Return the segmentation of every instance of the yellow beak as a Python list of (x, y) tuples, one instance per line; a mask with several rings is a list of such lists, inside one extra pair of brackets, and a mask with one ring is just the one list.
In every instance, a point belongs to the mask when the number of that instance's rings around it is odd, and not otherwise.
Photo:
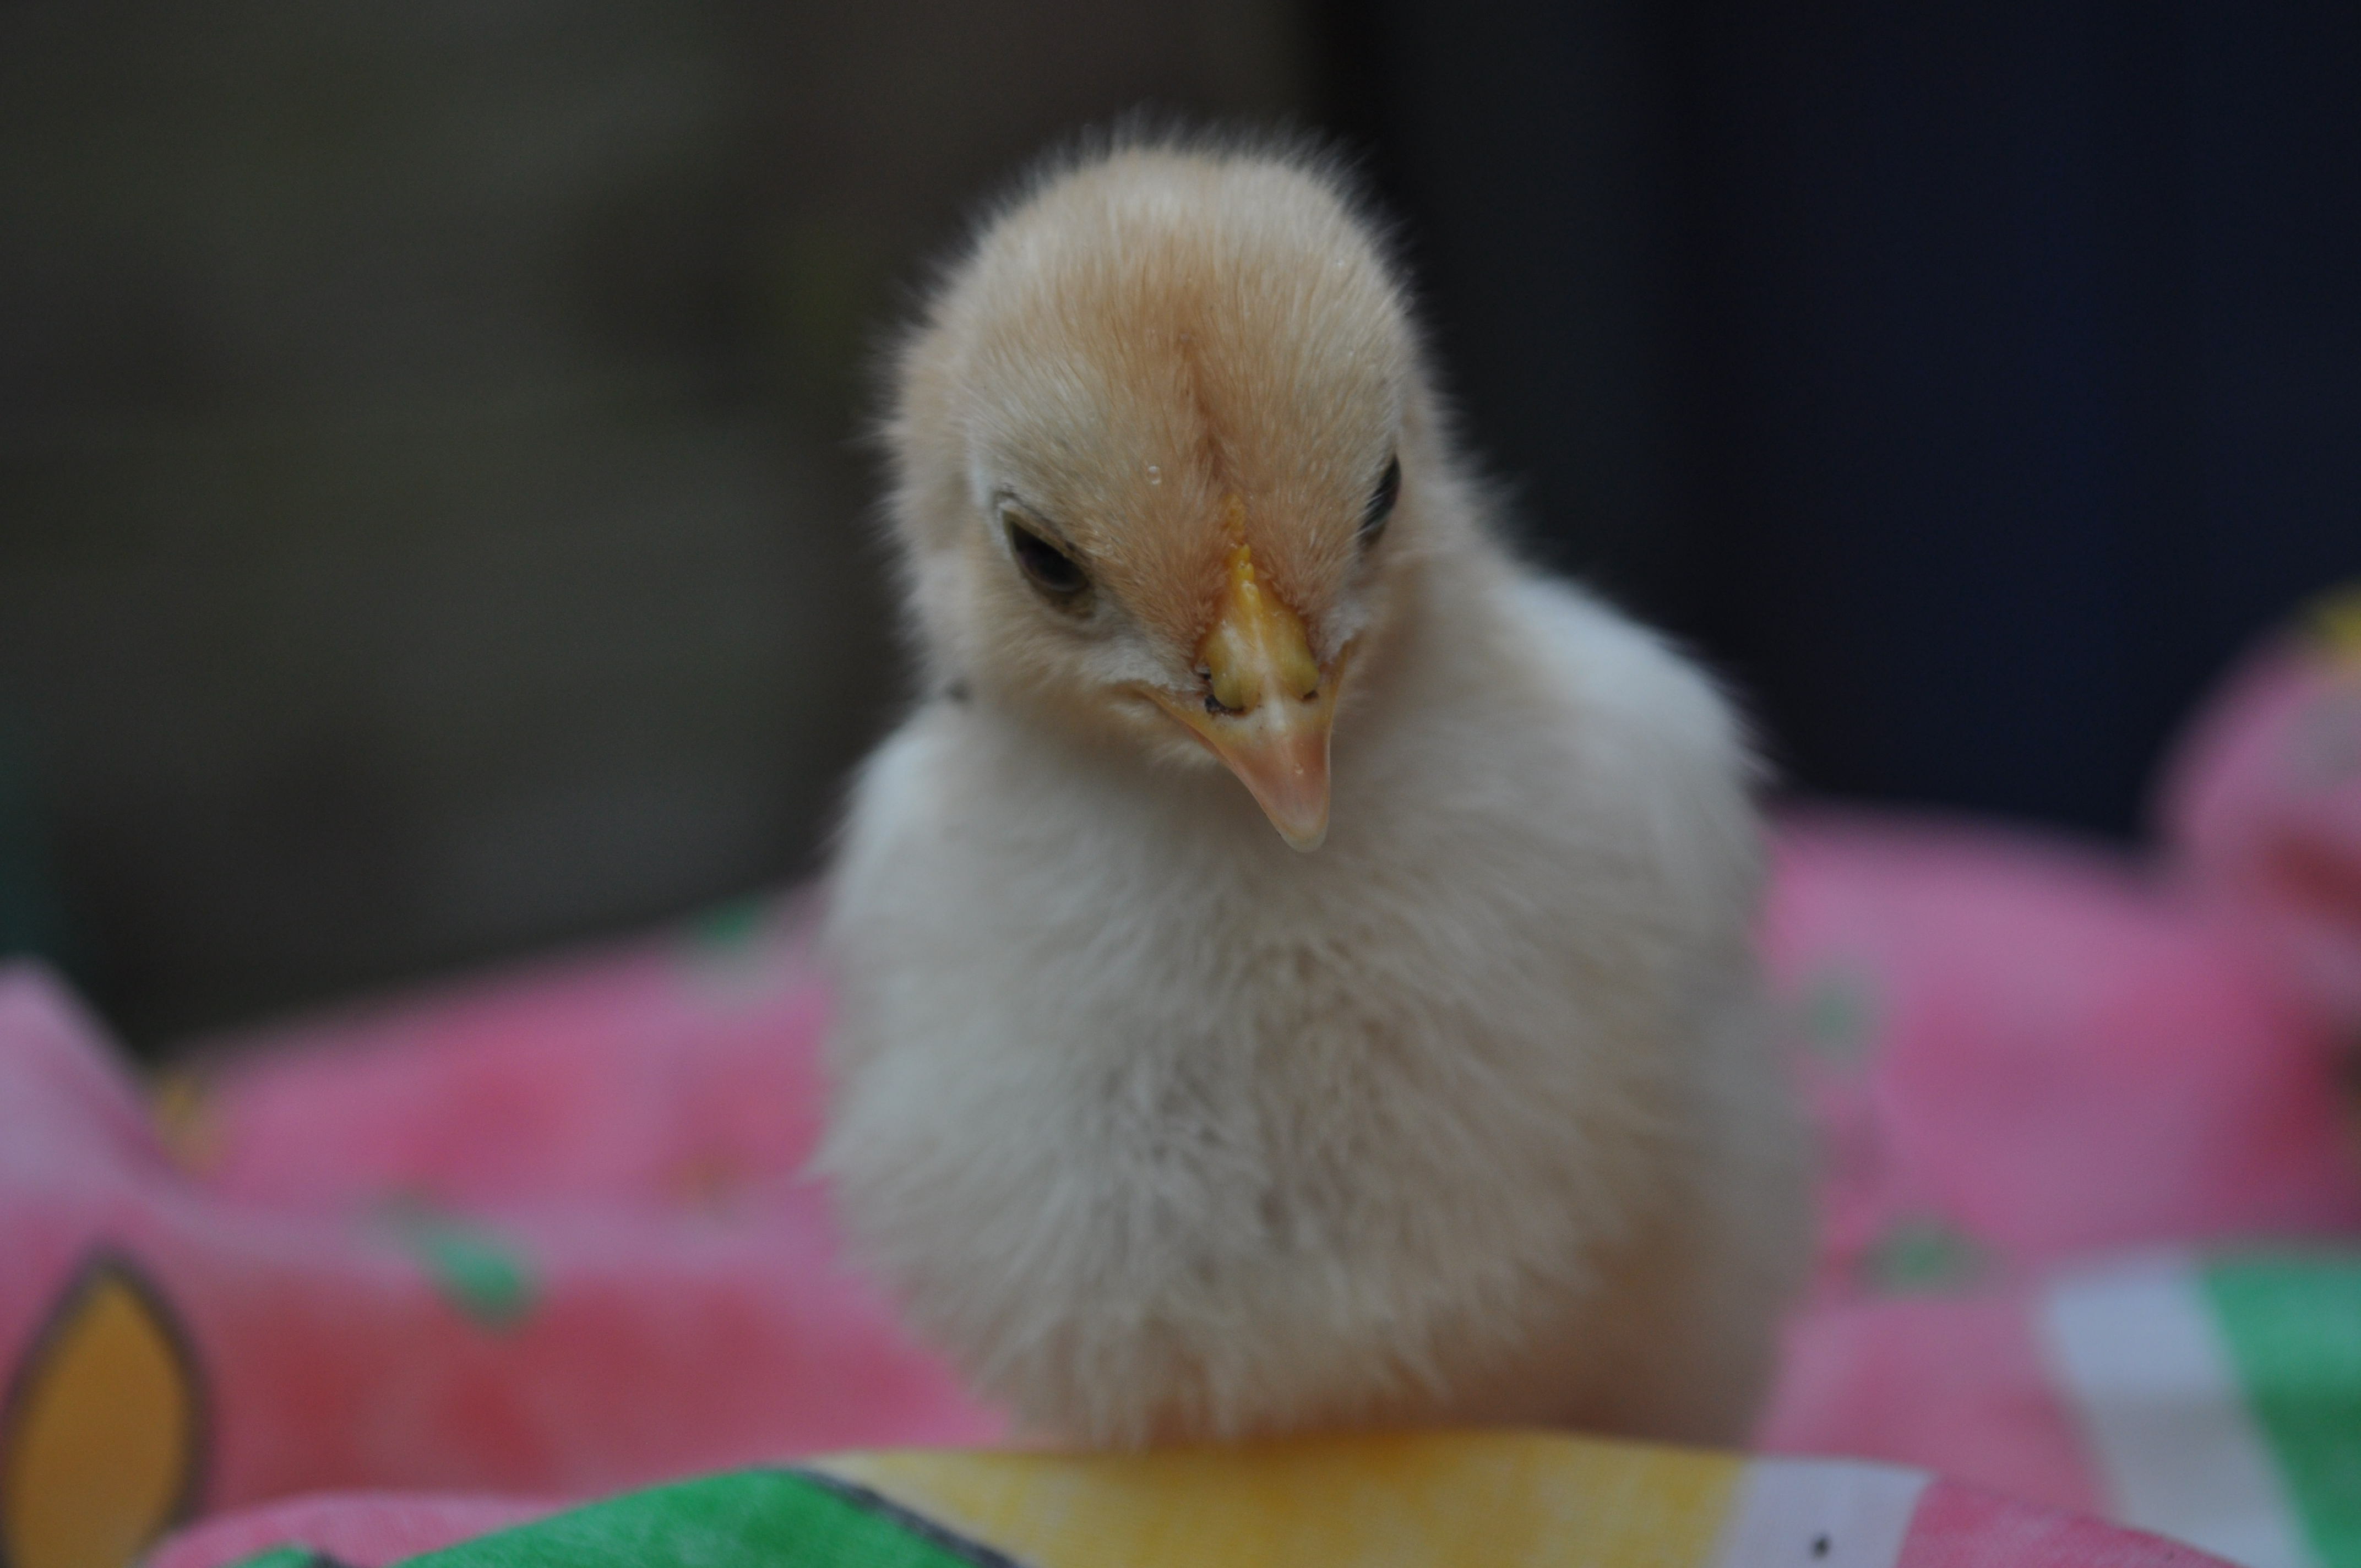
[(1310, 650), (1303, 624), (1291, 609), (1260, 587), (1242, 531), (1243, 506), (1234, 499), (1230, 504), (1231, 546), (1227, 586), (1216, 618), (1199, 647), (1199, 665), (1209, 674), (1210, 700), (1151, 689), (1148, 695), (1208, 747), (1248, 789), (1284, 839), (1296, 850), (1313, 851), (1324, 841), (1329, 808), (1329, 741), (1343, 659), (1323, 671)]

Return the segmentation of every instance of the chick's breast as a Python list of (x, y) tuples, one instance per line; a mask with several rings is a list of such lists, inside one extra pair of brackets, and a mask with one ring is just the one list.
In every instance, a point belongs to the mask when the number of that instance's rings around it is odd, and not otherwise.
[(829, 1168), (871, 1257), (926, 1332), (1031, 1425), (1078, 1442), (1124, 1443), (1417, 1419), (1561, 1420), (1675, 1437), (1735, 1439), (1760, 1389), (1769, 1319), (1792, 1266), (1796, 1213), (1784, 1124), (1758, 1046), (1741, 919), (1755, 859), (1736, 751), (1722, 736), (1647, 731), (1681, 709), (1726, 728), (1710, 691), (1601, 610), (1569, 599), (1533, 617), (1538, 640), (1567, 622), (1615, 654), (1614, 704), (1560, 690), (1528, 712), (1474, 717), (1354, 759), (1338, 838), (1311, 861), (1268, 843), (1246, 809), (1196, 821), (1180, 792), (1133, 787), (969, 709), (935, 704), (887, 745), (862, 779), (840, 862), (830, 935), (842, 982)]

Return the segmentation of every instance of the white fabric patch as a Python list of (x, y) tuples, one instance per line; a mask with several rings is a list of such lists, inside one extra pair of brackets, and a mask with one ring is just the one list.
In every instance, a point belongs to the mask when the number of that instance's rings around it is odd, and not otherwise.
[(2186, 1256), (2151, 1255), (2065, 1279), (2048, 1290), (2040, 1315), (2041, 1336), (2058, 1382), (2078, 1412), (2120, 1522), (2181, 1541), (2250, 1568), (2317, 1568), (2263, 1435), (2252, 1417), (2220, 1332)]
[(1928, 1475), (1917, 1470), (1857, 1462), (1814, 1459), (1752, 1461), (1746, 1467), (1716, 1560), (1720, 1568), (1894, 1568)]

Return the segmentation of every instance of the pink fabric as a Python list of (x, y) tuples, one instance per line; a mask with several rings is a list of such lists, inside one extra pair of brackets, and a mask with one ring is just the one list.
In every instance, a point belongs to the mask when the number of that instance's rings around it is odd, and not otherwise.
[(2015, 1291), (1983, 1290), (1966, 1297), (1926, 1296), (1830, 1304), (1806, 1313), (1790, 1329), (1783, 1376), (1758, 1439), (1765, 1452), (1847, 1456), (1907, 1463), (2026, 1501), (2062, 1509), (2103, 1513), (2107, 1502), (2071, 1416), (2048, 1381), (2026, 1300)]
[(648, 1218), (771, 1202), (816, 1212), (817, 1194), (792, 1185), (818, 1135), (820, 1109), (815, 1044), (825, 1024), (825, 993), (805, 961), (806, 906), (793, 901), (746, 905), (677, 938), (632, 943), (274, 1029), (198, 1043), (199, 1055), (211, 1058), (205, 1186), (218, 1195), (294, 1212), (340, 1215), (399, 1194), (435, 1206), (481, 1212), (567, 1211)]
[(1953, 1483), (1938, 1481), (1921, 1497), (1897, 1568), (2208, 1568), (2220, 1563), (2211, 1555), (2149, 1534), (2106, 1525), (2088, 1518), (2035, 1508)]
[(2166, 1241), (2325, 1234), (2361, 1226), (2361, 1198), (2340, 1122), (2335, 1036), (2244, 951), (2219, 938), (2211, 911), (2093, 850), (1992, 829), (1854, 817), (1795, 821), (1782, 837), (1763, 940), (1798, 1071), (1824, 1146), (1822, 1287), (1839, 1296), (1873, 1285), (1863, 1273), (1912, 1230), (1953, 1240), (1971, 1273), (2019, 1276), (2092, 1251)]
[(283, 1048), (227, 1059), (168, 1150), (137, 1091), (85, 1015), (37, 968), (0, 970), (0, 1373), (18, 1364), (93, 1258), (128, 1261), (194, 1352), (210, 1419), (203, 1502), (215, 1508), (337, 1486), (460, 1487), (580, 1497), (711, 1467), (858, 1445), (994, 1441), (1004, 1422), (965, 1398), (939, 1360), (911, 1343), (869, 1283), (844, 1265), (823, 1191), (793, 1179), (815, 1115), (809, 1073), (823, 1006), (790, 922), (764, 920), (761, 937), (726, 945), (673, 940), (286, 1033)]
[(2361, 1185), (2343, 1117), (2338, 1037), (2318, 1012), (2244, 945), (2221, 939), (2216, 913), (2181, 890), (2084, 849), (1993, 830), (1852, 817), (1793, 823), (1782, 840), (1764, 944), (1822, 1154), (1820, 1268), (1812, 1307), (1791, 1328), (1780, 1380), (1759, 1440), (1768, 1451), (1886, 1458), (2056, 1507), (2099, 1510), (2106, 1501), (2081, 1438), (2051, 1387), (2033, 1334), (2033, 1283), (2067, 1260), (2157, 1244), (2346, 1236), (2361, 1230)]
[(2162, 798), (2165, 827), (2180, 848), (2186, 875), (2225, 913), (2240, 942), (2282, 968), (2290, 985), (2349, 1034), (2361, 1036), (2361, 649), (2288, 637), (2273, 641), (2237, 670), (2194, 725), (2169, 769)]

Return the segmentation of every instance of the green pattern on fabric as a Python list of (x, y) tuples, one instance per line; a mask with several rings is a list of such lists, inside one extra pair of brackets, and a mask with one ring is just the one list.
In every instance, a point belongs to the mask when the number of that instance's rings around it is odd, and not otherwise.
[(539, 1294), (529, 1265), (516, 1246), (488, 1230), (429, 1212), (407, 1201), (390, 1208), (387, 1216), (396, 1233), (423, 1264), (446, 1299), (465, 1315), (488, 1328), (505, 1330), (514, 1327), (530, 1313)]
[(309, 1548), (294, 1545), (283, 1545), (237, 1561), (227, 1568), (312, 1568), (326, 1560)]
[(1971, 1237), (1938, 1219), (1916, 1218), (1902, 1221), (1882, 1237), (1861, 1256), (1861, 1272), (1870, 1288), (1891, 1294), (1941, 1292), (1968, 1288), (1984, 1278), (1991, 1269), (1985, 1250)]
[(1813, 977), (1790, 1007), (1790, 1027), (1795, 1036), (1817, 1058), (1839, 1067), (1857, 1067), (1868, 1058), (1875, 1039), (1877, 1009), (1872, 984), (1866, 977), (1848, 971), (1830, 970)]
[(2266, 1436), (2312, 1546), (2326, 1568), (2361, 1568), (2361, 1261), (2249, 1257), (2219, 1262), (2204, 1271), (2203, 1287), (2256, 1418)]
[(405, 1568), (968, 1568), (1002, 1560), (984, 1548), (967, 1549), (945, 1532), (881, 1503), (864, 1503), (860, 1493), (788, 1471), (729, 1473), (631, 1493), (405, 1560)]

